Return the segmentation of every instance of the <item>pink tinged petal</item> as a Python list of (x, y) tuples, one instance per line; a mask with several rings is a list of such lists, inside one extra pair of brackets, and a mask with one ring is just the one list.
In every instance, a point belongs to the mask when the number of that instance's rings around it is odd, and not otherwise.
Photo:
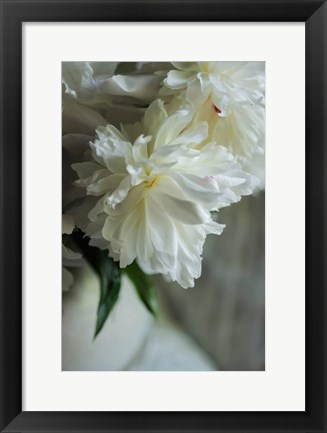
[(219, 117), (227, 117), (231, 114), (230, 99), (227, 94), (220, 92), (216, 92), (211, 95), (211, 100), (215, 111)]
[(216, 113), (219, 114), (221, 113), (221, 110), (213, 104), (213, 108)]
[(260, 147), (260, 140), (263, 134), (265, 122), (265, 112), (263, 108), (255, 105), (247, 106), (241, 103), (239, 103), (232, 107), (232, 111), (230, 115), (223, 119), (217, 118), (213, 129), (212, 136), (218, 144), (223, 145), (231, 149), (232, 153), (242, 156), (252, 157), (253, 154), (257, 152)]
[(241, 196), (246, 195), (252, 194), (254, 189), (256, 188), (259, 182), (257, 178), (247, 173), (240, 168), (239, 164), (233, 161), (227, 169), (216, 177), (217, 183), (221, 192), (218, 196), (217, 202), (215, 206), (216, 210), (221, 208), (237, 202), (241, 199)]
[(232, 187), (240, 185), (246, 182), (247, 173), (240, 171), (236, 172), (232, 172), (224, 174), (218, 175), (216, 178), (217, 182), (220, 186), (220, 188)]

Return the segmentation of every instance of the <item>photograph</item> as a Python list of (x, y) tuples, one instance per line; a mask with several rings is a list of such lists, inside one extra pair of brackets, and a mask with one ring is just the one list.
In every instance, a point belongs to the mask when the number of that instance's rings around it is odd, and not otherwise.
[(0, 1), (1, 33), (0, 114), (1, 182), (0, 249), (0, 433), (60, 432), (71, 433), (259, 433), (327, 433), (326, 397), (327, 393), (326, 201), (327, 73), (327, 0), (171, 0), (40, 0)]
[(256, 60), (242, 61), (215, 60), (194, 62), (114, 62), (62, 61), (62, 371), (265, 371), (265, 62)]

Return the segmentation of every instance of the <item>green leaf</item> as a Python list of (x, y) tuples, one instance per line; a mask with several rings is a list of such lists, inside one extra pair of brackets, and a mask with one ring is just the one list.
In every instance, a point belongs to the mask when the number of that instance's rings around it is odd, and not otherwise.
[(89, 245), (89, 239), (81, 230), (77, 229), (71, 235), (73, 240), (85, 259), (91, 266), (98, 275), (100, 282), (100, 297), (97, 312), (96, 324), (94, 338), (98, 335), (118, 299), (121, 283), (121, 271), (118, 264), (111, 259), (108, 255), (108, 251), (97, 248)]
[(140, 298), (149, 312), (155, 316), (157, 315), (157, 299), (156, 299), (152, 276), (146, 274), (140, 269), (135, 260), (131, 265), (127, 266), (124, 270), (129, 278), (133, 283)]

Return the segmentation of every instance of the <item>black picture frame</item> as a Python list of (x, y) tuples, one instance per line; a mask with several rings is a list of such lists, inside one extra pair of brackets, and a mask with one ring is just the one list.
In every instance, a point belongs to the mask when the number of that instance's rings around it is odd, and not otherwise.
[[(327, 313), (325, 276), (326, 258), (326, 59), (327, 4), (321, 0), (207, 0), (149, 1), (71, 0), (64, 1), (1, 0), (1, 152), (0, 156), (1, 202), (0, 212), (1, 246), (0, 255), (1, 297), (0, 408), (0, 432), (11, 432), (198, 432), (327, 432), (326, 414), (327, 402), (327, 350), (326, 335)], [(305, 22), (306, 78), (306, 138), (306, 205), (306, 333), (306, 412), (22, 412), (22, 188), (22, 128), (21, 121), (22, 99), (22, 22), (34, 22), (59, 22), (136, 21), (205, 22), (209, 21), (232, 22)]]

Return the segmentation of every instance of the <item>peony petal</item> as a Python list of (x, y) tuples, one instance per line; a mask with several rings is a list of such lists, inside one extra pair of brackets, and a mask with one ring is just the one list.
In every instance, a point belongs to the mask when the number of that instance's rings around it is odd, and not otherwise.
[(74, 260), (78, 260), (82, 259), (82, 255), (79, 253), (75, 252), (68, 248), (64, 245), (62, 243), (62, 257), (63, 259)]
[(182, 71), (186, 70), (187, 71), (198, 71), (199, 67), (198, 63), (196, 62), (171, 62), (174, 67)]
[(189, 174), (172, 173), (170, 178), (174, 180), (175, 185), (171, 185), (170, 181), (170, 186), (167, 190), (170, 195), (176, 194), (177, 198), (179, 196), (178, 193), (181, 189), (184, 195), (190, 200), (195, 201), (203, 206), (207, 209), (211, 209), (213, 204), (217, 201), (217, 195), (219, 191), (216, 180), (209, 176), (203, 178)]
[(144, 118), (144, 126), (146, 130), (149, 135), (156, 136), (163, 122), (167, 119), (168, 115), (163, 102), (160, 98), (151, 103), (146, 112)]
[(91, 195), (98, 196), (105, 194), (111, 191), (113, 191), (116, 186), (117, 182), (117, 179), (121, 179), (123, 177), (119, 175), (113, 176), (108, 175), (107, 171), (107, 176), (102, 178), (97, 181), (92, 183), (87, 186), (87, 194)]
[(154, 187), (148, 193), (154, 201), (162, 207), (173, 219), (177, 219), (185, 224), (201, 224), (206, 220), (206, 216), (202, 209), (196, 203), (171, 196), (167, 194), (163, 193)]
[(115, 75), (111, 78), (106, 79), (102, 81), (97, 81), (97, 90), (101, 92), (108, 93), (111, 95), (131, 96), (135, 98), (147, 101), (153, 100), (158, 94), (159, 89), (160, 77), (153, 74), (141, 74), (139, 75), (136, 74), (132, 75)]
[(166, 86), (173, 89), (182, 89), (186, 88), (186, 86), (189, 80), (193, 78), (196, 74), (192, 71), (182, 71), (172, 70), (168, 72), (167, 76), (164, 81), (165, 86)]
[(163, 146), (167, 145), (173, 142), (187, 125), (188, 125), (193, 115), (193, 111), (191, 105), (187, 105), (182, 107), (176, 112), (170, 116), (163, 122), (158, 131), (155, 141), (154, 147), (154, 151), (158, 149)]
[(123, 178), (116, 190), (108, 197), (107, 202), (113, 208), (115, 208), (117, 204), (121, 203), (127, 196), (128, 193), (131, 187), (131, 181), (129, 176)]
[(75, 227), (74, 220), (72, 216), (70, 215), (62, 214), (62, 234), (71, 234)]
[(69, 97), (63, 97), (63, 104), (62, 127), (64, 134), (71, 133), (78, 133), (90, 135), (94, 136), (96, 128), (101, 125), (105, 125), (107, 122), (96, 110), (77, 103), (75, 100)]
[(65, 267), (62, 267), (62, 291), (68, 291), (69, 289), (72, 285), (74, 280), (73, 277), (72, 273), (68, 271)]
[(144, 136), (142, 133), (135, 141), (133, 145), (133, 149), (132, 149), (135, 162), (139, 162), (146, 161), (148, 158), (148, 144), (151, 140), (152, 137), (148, 136)]
[(188, 102), (192, 104), (193, 107), (197, 108), (201, 106), (206, 101), (210, 94), (211, 90), (211, 84), (208, 78), (202, 78), (202, 74), (198, 74), (197, 79), (196, 78), (190, 81), (188, 84), (186, 92), (186, 98)]
[(89, 210), (87, 213), (88, 217), (91, 222), (96, 222), (99, 215), (103, 213), (105, 204), (106, 203), (108, 198), (108, 194), (105, 194), (101, 199), (97, 200), (95, 204), (93, 202), (93, 206)]
[(94, 162), (83, 162), (81, 163), (76, 163), (72, 164), (72, 168), (77, 174), (80, 179), (90, 178), (95, 172), (98, 172), (104, 170), (103, 166), (100, 165)]
[(207, 122), (202, 121), (204, 122), (198, 122), (193, 125), (186, 130), (181, 133), (171, 144), (174, 145), (182, 145), (189, 146), (202, 143), (208, 136), (208, 126)]

